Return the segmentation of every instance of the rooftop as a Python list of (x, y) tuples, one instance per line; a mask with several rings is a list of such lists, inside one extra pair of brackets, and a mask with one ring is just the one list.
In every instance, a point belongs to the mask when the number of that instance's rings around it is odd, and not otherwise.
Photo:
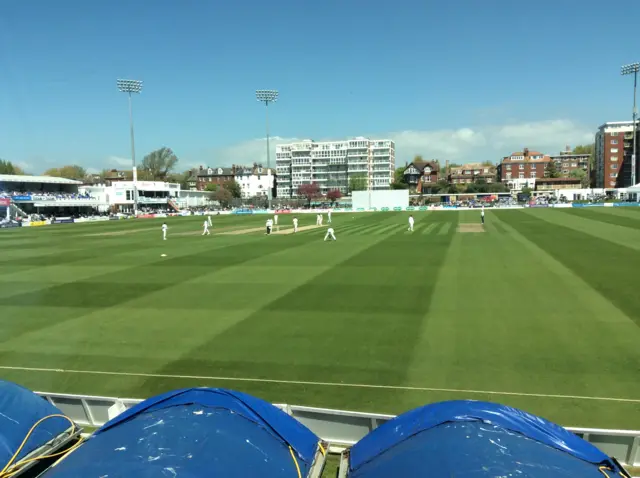
[(36, 176), (18, 175), (14, 175), (0, 174), (0, 183), (4, 182), (7, 183), (28, 183), (51, 184), (57, 184), (80, 185), (84, 183), (81, 181), (73, 180), (65, 178), (54, 177), (48, 176)]

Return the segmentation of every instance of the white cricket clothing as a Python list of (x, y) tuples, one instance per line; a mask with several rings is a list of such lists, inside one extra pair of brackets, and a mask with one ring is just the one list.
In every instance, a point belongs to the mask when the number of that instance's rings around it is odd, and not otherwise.
[(210, 214), (207, 219), (209, 227), (210, 226), (212, 225), (212, 220)]
[(295, 218), (294, 217), (293, 222), (294, 233), (297, 232), (298, 228), (298, 220), (299, 219)]
[(330, 227), (329, 229), (328, 227), (326, 234), (324, 238), (324, 242), (325, 241), (329, 238), (330, 238), (335, 241), (337, 240), (334, 233), (334, 229)]
[(209, 222), (210, 221), (206, 220), (205, 221), (203, 224), (204, 229), (202, 235), (210, 235), (209, 226)]
[(167, 233), (168, 227), (166, 224), (163, 224), (162, 229), (163, 236), (163, 240), (166, 240)]
[(276, 213), (273, 218), (273, 221), (275, 225), (278, 225), (278, 216)]
[(409, 217), (409, 226), (408, 230), (411, 231), (415, 230), (414, 229), (414, 219), (413, 217)]
[(328, 216), (328, 224), (331, 224), (332, 221), (331, 218), (332, 213), (330, 209), (327, 214)]

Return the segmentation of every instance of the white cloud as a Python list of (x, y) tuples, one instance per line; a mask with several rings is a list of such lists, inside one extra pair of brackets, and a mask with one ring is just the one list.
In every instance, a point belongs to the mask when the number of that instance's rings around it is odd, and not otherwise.
[[(411, 130), (367, 135), (373, 138), (386, 138), (394, 140), (396, 145), (396, 162), (402, 164), (420, 153), (425, 159), (434, 158), (456, 162), (497, 161), (514, 151), (521, 150), (525, 147), (548, 154), (555, 154), (567, 145), (573, 146), (593, 142), (595, 129), (568, 120), (559, 119), (544, 121), (437, 130)], [(183, 162), (196, 167), (204, 162), (211, 165), (252, 164), (254, 161), (266, 164), (266, 139), (251, 140), (226, 147), (215, 149), (192, 157), (200, 160)], [(289, 138), (273, 137), (270, 143), (272, 165), (275, 165), (275, 145), (297, 141), (297, 138)]]
[(131, 167), (132, 162), (130, 158), (124, 158), (116, 156), (109, 156), (107, 159), (107, 167)]

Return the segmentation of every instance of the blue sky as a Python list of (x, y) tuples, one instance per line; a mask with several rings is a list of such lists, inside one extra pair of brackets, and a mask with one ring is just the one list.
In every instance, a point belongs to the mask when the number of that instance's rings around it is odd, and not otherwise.
[(318, 2), (291, 0), (226, 2), (198, 0), (3, 0), (0, 4), (0, 157), (25, 165), (30, 172), (38, 173), (49, 167), (77, 163), (95, 169), (120, 166), (130, 158), (126, 96), (116, 90), (115, 78), (143, 79), (144, 91), (134, 99), (137, 157), (166, 144), (179, 154), (181, 165), (247, 163), (264, 160), (264, 109), (254, 99), (255, 88), (277, 88), (281, 99), (269, 110), (274, 143), (296, 139), (339, 139), (362, 135), (390, 137), (396, 141), (398, 164), (406, 162), (415, 154), (455, 161), (496, 160), (523, 146), (552, 153), (565, 145), (589, 141), (600, 123), (631, 118), (632, 78), (620, 76), (620, 65), (640, 60), (640, 3), (634, 0), (620, 0), (610, 7), (600, 1), (540, 0), (533, 2), (502, 0), (419, 1), (325, 0)]

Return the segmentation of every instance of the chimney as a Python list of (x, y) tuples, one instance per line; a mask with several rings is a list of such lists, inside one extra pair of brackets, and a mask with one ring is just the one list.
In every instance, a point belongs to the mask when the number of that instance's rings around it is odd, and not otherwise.
[(445, 163), (445, 174), (449, 174), (449, 160), (446, 160)]
[(527, 157), (529, 156), (529, 150), (528, 148), (524, 148), (524, 156)]

